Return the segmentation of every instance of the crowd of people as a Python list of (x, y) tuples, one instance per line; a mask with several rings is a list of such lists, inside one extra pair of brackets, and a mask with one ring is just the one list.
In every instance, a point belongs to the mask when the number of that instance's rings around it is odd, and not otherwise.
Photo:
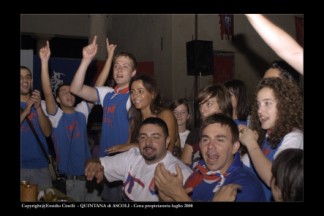
[[(89, 86), (84, 84), (87, 69), (98, 51), (97, 36), (82, 51), (82, 59), (71, 83), (60, 85), (54, 95), (52, 92), (49, 71), (49, 64), (51, 53), (49, 40), (39, 51), (39, 57), (41, 61), (41, 82), (45, 100), (41, 100), (40, 90), (32, 90), (32, 74), (28, 67), (20, 66), (20, 101), (21, 160), (20, 179), (36, 184), (40, 190), (52, 187), (47, 157), (50, 153), (45, 137), (50, 137), (53, 141), (58, 172), (66, 178), (66, 195), (77, 201), (104, 201), (113, 202), (136, 201), (165, 201), (172, 202), (187, 201), (208, 202), (229, 201), (234, 202), (297, 201), (304, 201), (303, 98), (298, 83), (299, 76), (303, 74), (303, 50), (293, 38), (262, 15), (258, 14), (245, 14), (251, 24), (264, 40), (283, 60), (273, 62), (256, 87), (255, 95), (250, 104), (247, 88), (242, 80), (235, 79), (222, 83), (208, 85), (199, 90), (196, 102), (199, 108), (199, 126), (192, 128), (193, 111), (184, 97), (170, 102), (165, 101), (153, 76), (137, 73), (137, 61), (131, 53), (123, 52), (115, 54), (116, 45), (106, 40), (107, 60), (94, 86)], [(91, 156), (87, 132), (88, 117), (95, 104), (102, 106), (103, 112), (101, 138), (97, 157)], [(115, 87), (104, 86), (112, 66)], [(76, 105), (76, 96), (83, 100)]]

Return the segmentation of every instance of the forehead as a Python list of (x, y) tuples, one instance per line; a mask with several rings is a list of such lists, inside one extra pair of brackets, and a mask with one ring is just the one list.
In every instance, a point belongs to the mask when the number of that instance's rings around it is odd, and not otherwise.
[(25, 75), (30, 75), (31, 77), (31, 72), (28, 70), (24, 68), (25, 69), (20, 69), (20, 75), (27, 76)]
[(222, 125), (219, 123), (218, 123), (209, 124), (209, 125), (203, 129), (202, 134), (205, 135), (210, 135), (214, 136), (221, 135), (226, 135), (226, 137), (231, 137), (231, 131), (229, 126), (227, 125)]
[(273, 89), (272, 89), (268, 87), (265, 87), (261, 89), (258, 92), (257, 97), (258, 99), (269, 98), (274, 98), (274, 94)]
[(115, 64), (132, 64), (132, 60), (128, 57), (124, 56), (120, 56), (115, 60)]
[(163, 131), (161, 127), (155, 124), (147, 124), (143, 125), (140, 129), (140, 133), (148, 134), (155, 133), (163, 134)]
[(267, 70), (264, 75), (264, 78), (277, 77), (281, 78), (280, 77), (280, 75), (281, 71), (279, 69), (275, 68), (271, 68)]
[(63, 85), (65, 86), (61, 86), (59, 90), (60, 92), (63, 91), (69, 91), (70, 87), (71, 86)]
[(141, 87), (145, 88), (143, 84), (143, 81), (141, 80), (137, 80), (133, 82), (131, 88), (138, 87), (136, 88), (141, 88)]
[(187, 107), (183, 104), (178, 105), (175, 109), (176, 110), (187, 110)]
[(215, 97), (211, 97), (211, 95), (209, 95), (206, 100), (205, 98), (201, 103), (202, 104), (206, 103), (207, 102), (213, 102), (217, 103), (217, 98)]

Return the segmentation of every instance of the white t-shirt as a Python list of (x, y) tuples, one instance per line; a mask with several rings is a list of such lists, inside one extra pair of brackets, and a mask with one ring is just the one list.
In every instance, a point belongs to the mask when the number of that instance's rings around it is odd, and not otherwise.
[(175, 165), (179, 164), (182, 171), (183, 179), (183, 185), (192, 172), (191, 169), (178, 159), (168, 152), (164, 159), (157, 163), (148, 165), (140, 153), (138, 147), (133, 147), (129, 151), (118, 154), (114, 156), (108, 156), (100, 158), (101, 163), (104, 168), (104, 174), (108, 181), (113, 182), (113, 181), (122, 180), (124, 183), (123, 189), (123, 193), (127, 196), (129, 200), (136, 201), (159, 201), (158, 196), (155, 190), (154, 183), (154, 175), (155, 169), (158, 163), (163, 163), (167, 170), (171, 171), (172, 173), (176, 173)]
[(282, 142), (281, 146), (279, 147), (277, 151), (274, 155), (274, 159), (276, 158), (279, 153), (286, 149), (293, 148), (299, 149), (303, 149), (303, 143), (304, 139), (303, 137), (303, 133), (301, 130), (297, 129), (285, 135)]
[[(303, 142), (304, 140), (302, 131), (298, 129), (295, 129), (295, 130), (285, 135), (282, 142), (281, 146), (279, 147), (277, 151), (274, 155), (274, 159), (276, 158), (279, 153), (286, 149), (292, 148), (299, 149), (303, 149)], [(245, 154), (241, 159), (241, 160), (246, 166), (251, 167), (250, 164), (251, 163), (248, 154)]]
[(188, 130), (185, 131), (180, 133), (179, 132), (180, 139), (181, 149), (183, 149), (185, 144), (185, 142), (187, 138), (188, 134), (189, 136), (190, 131)]

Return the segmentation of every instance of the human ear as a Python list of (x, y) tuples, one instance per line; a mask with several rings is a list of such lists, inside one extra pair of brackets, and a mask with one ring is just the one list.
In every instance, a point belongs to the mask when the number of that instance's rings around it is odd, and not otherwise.
[(239, 150), (240, 146), (240, 142), (238, 141), (237, 141), (233, 144), (232, 153), (233, 154), (234, 154)]

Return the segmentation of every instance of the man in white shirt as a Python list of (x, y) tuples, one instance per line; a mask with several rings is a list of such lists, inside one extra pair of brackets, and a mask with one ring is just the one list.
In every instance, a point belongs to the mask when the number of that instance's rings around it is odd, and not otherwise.
[(161, 118), (151, 117), (143, 121), (139, 132), (138, 139), (139, 146), (133, 148), (126, 152), (113, 156), (102, 157), (98, 159), (89, 161), (86, 166), (85, 173), (87, 180), (91, 180), (96, 177), (98, 183), (103, 180), (104, 175), (109, 182), (120, 180), (123, 180), (123, 199), (126, 201), (159, 201), (158, 192), (156, 189), (154, 181), (154, 174), (156, 166), (160, 163), (163, 163), (167, 170), (175, 174), (176, 172), (176, 164), (178, 164), (182, 171), (183, 179), (183, 185), (192, 172), (191, 169), (178, 159), (168, 152), (167, 147), (170, 141), (167, 125)]

